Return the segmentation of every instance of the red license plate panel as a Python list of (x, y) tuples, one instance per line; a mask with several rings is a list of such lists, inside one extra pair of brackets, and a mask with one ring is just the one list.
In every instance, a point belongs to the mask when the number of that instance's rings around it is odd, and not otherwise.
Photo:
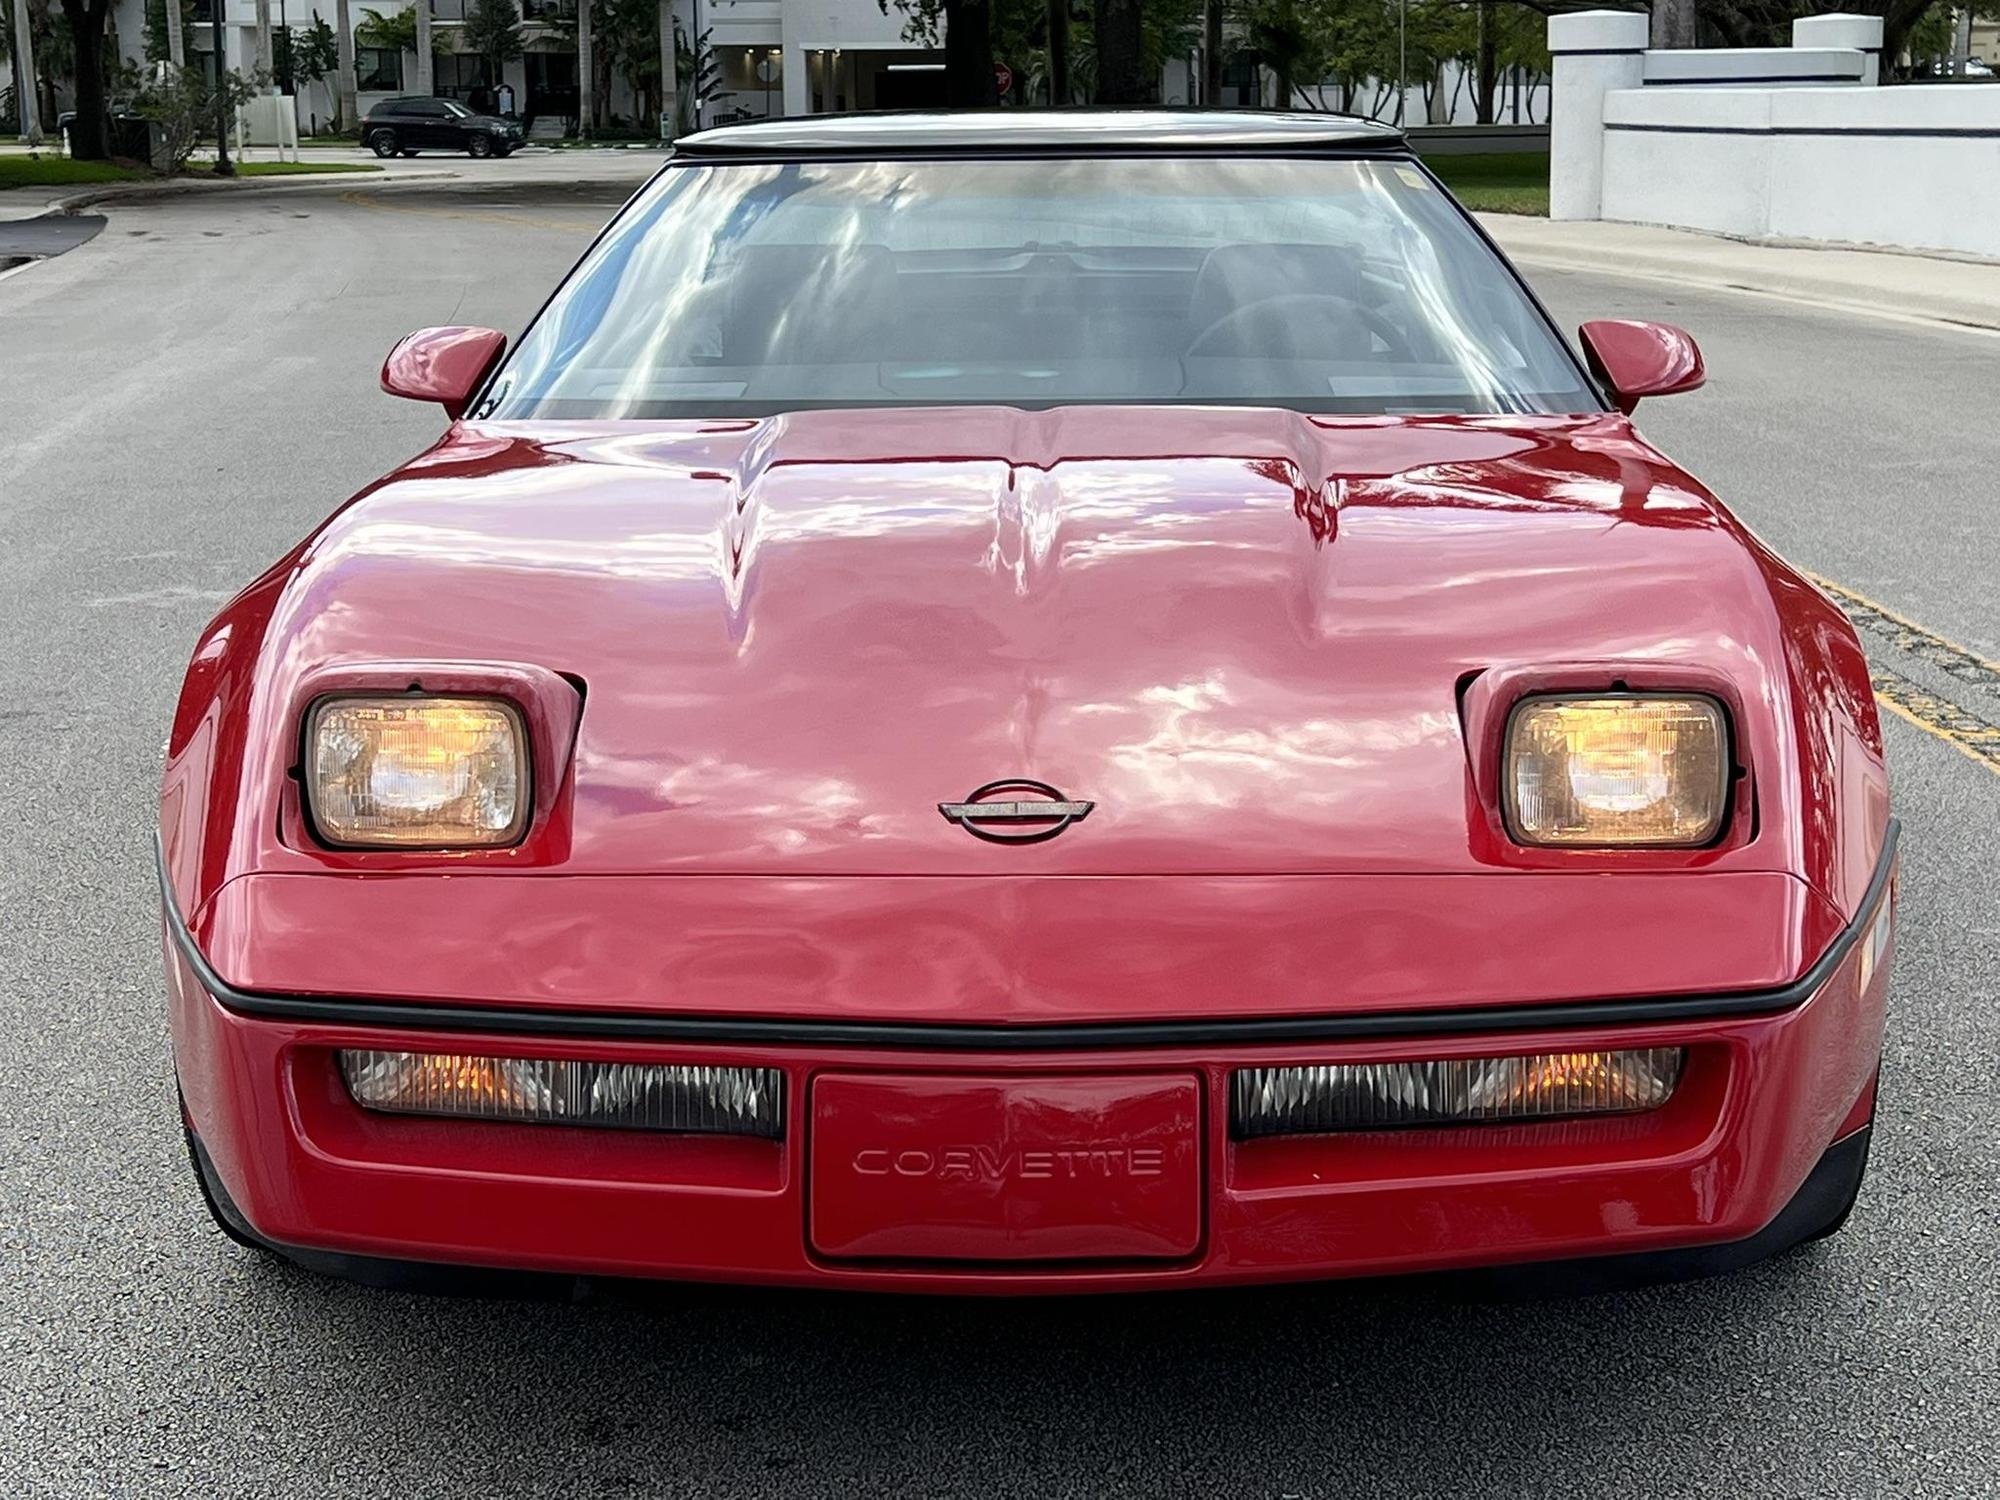
[(810, 1244), (818, 1254), (838, 1258), (1001, 1261), (1180, 1259), (1194, 1254), (1201, 1241), (1201, 1082), (1195, 1075), (1076, 1077), (820, 1074), (812, 1082), (809, 1208)]

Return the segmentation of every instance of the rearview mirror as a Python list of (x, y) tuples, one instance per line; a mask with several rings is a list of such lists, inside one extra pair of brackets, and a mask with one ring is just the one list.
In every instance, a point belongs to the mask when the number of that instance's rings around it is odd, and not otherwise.
[(455, 326), (421, 329), (406, 336), (391, 350), (382, 367), (380, 380), (383, 391), (402, 398), (439, 402), (454, 421), (463, 414), (473, 395), (506, 348), (506, 335), (491, 329)]
[(1619, 409), (1629, 415), (1641, 398), (1691, 391), (1704, 385), (1706, 368), (1693, 338), (1680, 328), (1668, 324), (1622, 320), (1599, 320), (1584, 323), (1578, 332), (1592, 373), (1609, 388)]

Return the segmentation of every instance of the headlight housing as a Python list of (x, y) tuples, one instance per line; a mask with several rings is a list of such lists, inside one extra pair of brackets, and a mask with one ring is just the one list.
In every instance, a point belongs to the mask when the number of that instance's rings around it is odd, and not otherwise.
[(1619, 694), (1529, 697), (1515, 706), (1505, 736), (1502, 793), (1508, 833), (1522, 844), (1577, 847), (1700, 847), (1719, 836), (1726, 818), (1731, 775), (1728, 724), (1723, 708), (1714, 698), (1693, 694)]
[(313, 828), (324, 842), (340, 847), (445, 849), (500, 847), (520, 842), (532, 812), (530, 761), (524, 718), (515, 704), (498, 698), (404, 695), (328, 697), (317, 702), (307, 715), (303, 763), (306, 799)]

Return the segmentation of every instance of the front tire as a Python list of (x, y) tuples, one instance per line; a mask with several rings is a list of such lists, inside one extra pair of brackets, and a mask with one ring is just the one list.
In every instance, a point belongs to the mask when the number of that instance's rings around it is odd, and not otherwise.
[(368, 146), (378, 158), (386, 159), (396, 154), (397, 146), (394, 132), (390, 130), (377, 130), (368, 136)]
[(492, 155), (494, 150), (493, 143), (484, 136), (474, 136), (468, 143), (468, 154), (475, 159), (483, 159)]

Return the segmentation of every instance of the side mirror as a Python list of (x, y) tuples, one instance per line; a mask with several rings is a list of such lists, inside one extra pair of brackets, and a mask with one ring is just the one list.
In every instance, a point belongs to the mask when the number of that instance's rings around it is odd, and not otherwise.
[(1598, 320), (1584, 323), (1578, 331), (1591, 371), (1610, 389), (1620, 410), (1629, 415), (1641, 398), (1693, 391), (1704, 384), (1706, 374), (1702, 356), (1692, 337), (1682, 329), (1668, 324), (1620, 320)]
[(418, 330), (403, 338), (388, 354), (379, 377), (382, 389), (389, 394), (410, 399), (440, 402), (454, 421), (461, 416), (480, 385), (506, 348), (506, 335), (494, 330), (474, 327), (441, 327)]

